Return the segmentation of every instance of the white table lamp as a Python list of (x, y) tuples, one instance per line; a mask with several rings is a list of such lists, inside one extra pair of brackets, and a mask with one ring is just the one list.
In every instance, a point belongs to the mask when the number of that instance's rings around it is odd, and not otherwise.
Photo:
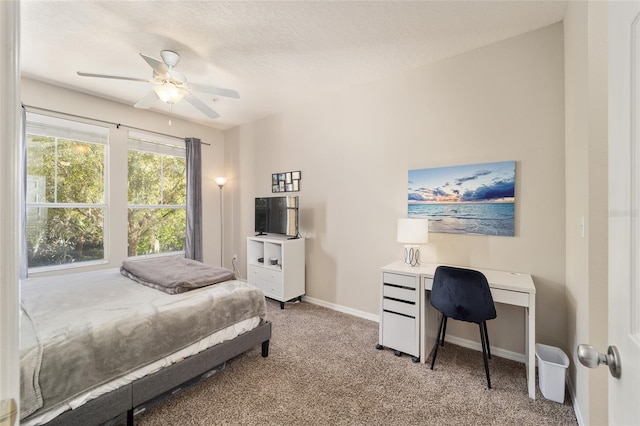
[(404, 249), (404, 263), (411, 266), (418, 266), (420, 263), (420, 244), (424, 244), (428, 242), (428, 219), (424, 218), (399, 218), (397, 225), (397, 241), (405, 244)]

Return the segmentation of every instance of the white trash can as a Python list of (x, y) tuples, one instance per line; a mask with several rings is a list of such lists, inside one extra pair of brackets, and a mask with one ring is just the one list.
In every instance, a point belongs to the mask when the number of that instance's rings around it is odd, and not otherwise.
[(545, 398), (560, 403), (564, 403), (566, 370), (570, 363), (568, 356), (559, 348), (542, 344), (535, 344), (536, 356), (538, 360), (538, 372), (539, 386), (542, 393)]

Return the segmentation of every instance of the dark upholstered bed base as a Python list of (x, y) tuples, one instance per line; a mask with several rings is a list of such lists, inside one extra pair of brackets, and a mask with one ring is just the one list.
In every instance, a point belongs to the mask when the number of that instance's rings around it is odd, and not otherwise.
[(252, 330), (241, 335), (232, 340), (221, 343), (204, 351), (142, 378), (93, 400), (73, 410), (68, 411), (50, 421), (47, 425), (56, 426), (75, 426), (100, 425), (116, 417), (127, 414), (127, 424), (133, 425), (133, 413), (135, 408), (171, 390), (200, 376), (230, 359), (260, 344), (262, 345), (262, 356), (267, 358), (272, 325), (267, 321)]

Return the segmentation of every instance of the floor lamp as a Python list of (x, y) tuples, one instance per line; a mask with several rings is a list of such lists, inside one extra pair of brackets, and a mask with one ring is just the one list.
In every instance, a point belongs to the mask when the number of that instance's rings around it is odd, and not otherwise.
[(223, 245), (224, 241), (223, 226), (223, 203), (222, 190), (228, 179), (224, 177), (218, 177), (214, 179), (216, 183), (220, 189), (219, 197), (220, 205), (220, 238), (221, 244), (220, 251), (221, 249), (220, 256), (220, 266), (223, 267)]

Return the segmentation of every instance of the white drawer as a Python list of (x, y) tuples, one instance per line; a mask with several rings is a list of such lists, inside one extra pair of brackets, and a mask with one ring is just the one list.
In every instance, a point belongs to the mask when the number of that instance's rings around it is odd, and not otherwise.
[(383, 310), (402, 314), (410, 316), (416, 318), (418, 317), (418, 312), (417, 305), (384, 298), (383, 301)]
[(269, 268), (265, 268), (263, 278), (265, 280), (275, 284), (281, 284), (282, 282), (282, 271), (280, 270), (273, 269)]
[(383, 330), (382, 335), (382, 345), (402, 352), (417, 357), (419, 356), (419, 346), (417, 336), (417, 320), (412, 318), (407, 317), (388, 312), (383, 312), (382, 325)]
[(416, 296), (417, 294), (416, 290), (391, 286), (387, 285), (383, 285), (383, 296), (411, 302), (416, 302), (417, 298)]
[(272, 283), (267, 281), (260, 282), (259, 288), (264, 292), (265, 296), (278, 300), (282, 301), (283, 297), (283, 284)]
[(501, 289), (491, 288), (491, 293), (495, 303), (500, 303), (511, 304), (511, 305), (527, 307), (529, 306), (529, 294), (527, 293), (507, 290)]
[(261, 280), (252, 275), (248, 275), (247, 280), (248, 283), (259, 287), (259, 283), (263, 282), (263, 280)]
[[(495, 288), (490, 288), (493, 299), (495, 303), (501, 303), (525, 307), (529, 307), (529, 294), (525, 292), (521, 292)], [(424, 284), (425, 290), (431, 290), (433, 285), (433, 279), (425, 277), (424, 280)]]
[(249, 265), (247, 273), (249, 282), (254, 283), (258, 281), (268, 281), (274, 283), (280, 284), (282, 281), (282, 271), (274, 268), (262, 267), (261, 266)]
[(262, 273), (264, 269), (264, 268), (252, 265), (248, 265), (247, 274), (248, 281), (251, 282), (253, 278), (254, 282), (257, 279), (262, 279)]
[(418, 281), (417, 277), (387, 272), (383, 272), (383, 283), (388, 284), (392, 284), (410, 288), (418, 288)]

